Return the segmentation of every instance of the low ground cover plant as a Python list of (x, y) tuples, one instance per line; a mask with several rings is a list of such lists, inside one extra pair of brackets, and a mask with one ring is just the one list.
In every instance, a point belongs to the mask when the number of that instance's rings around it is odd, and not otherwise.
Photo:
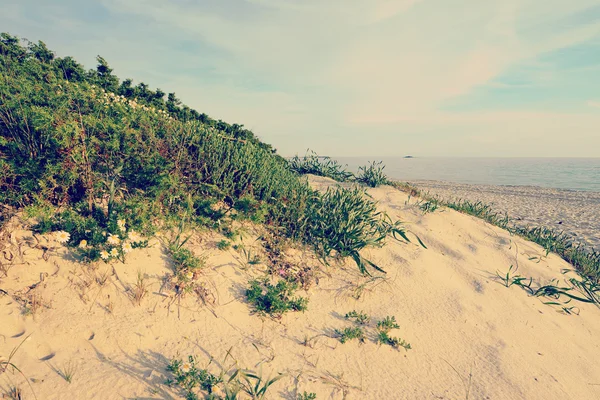
[(305, 391), (301, 394), (298, 394), (297, 400), (315, 400), (317, 397), (316, 393), (312, 392), (309, 392), (311, 393)]
[(194, 400), (199, 399), (198, 392), (205, 392), (208, 396), (212, 395), (215, 386), (223, 382), (222, 376), (215, 376), (206, 369), (198, 366), (196, 358), (190, 355), (187, 360), (172, 359), (166, 369), (173, 374), (173, 378), (166, 381), (166, 384), (170, 386), (178, 386), (185, 394), (187, 400)]
[(431, 199), (425, 201), (421, 201), (419, 204), (419, 209), (424, 213), (422, 214), (432, 213), (439, 209), (440, 205), (440, 203), (439, 199), (435, 198), (431, 198)]
[(365, 325), (369, 323), (370, 322), (370, 318), (366, 313), (362, 312), (363, 311), (358, 312), (354, 310), (347, 313), (346, 312), (345, 318), (348, 319), (353, 320), (357, 323), (361, 325)]
[(250, 286), (246, 291), (246, 295), (248, 302), (252, 305), (256, 312), (269, 315), (276, 318), (280, 318), (285, 313), (289, 311), (304, 311), (307, 309), (308, 299), (294, 295), (297, 288), (296, 284), (281, 280), (274, 285), (266, 280), (261, 281), (257, 280), (250, 281)]
[(400, 338), (391, 336), (389, 334), (392, 329), (399, 329), (400, 327), (397, 323), (394, 316), (387, 316), (382, 320), (378, 322), (376, 327), (377, 333), (377, 342), (380, 344), (386, 344), (391, 346), (397, 349), (401, 347), (408, 351), (411, 349), (411, 345), (404, 340)]
[(361, 327), (347, 327), (341, 330), (339, 329), (335, 329), (335, 332), (341, 343), (345, 343), (351, 340), (357, 339), (361, 343), (365, 343), (366, 339), (364, 331)]
[[(353, 320), (358, 326), (349, 327), (334, 330), (336, 336), (342, 344), (357, 338), (362, 343), (366, 342), (367, 336), (364, 327), (368, 327), (371, 319), (366, 313), (354, 310), (349, 312), (345, 316), (346, 319)], [(386, 344), (396, 349), (403, 348), (406, 350), (411, 350), (411, 345), (403, 339), (389, 335), (391, 330), (400, 328), (394, 316), (386, 316), (385, 318), (377, 322), (375, 326), (375, 342), (379, 344)]]
[(190, 355), (184, 360), (176, 358), (172, 359), (167, 366), (167, 370), (173, 376), (165, 381), (166, 385), (179, 389), (187, 400), (197, 400), (201, 398), (215, 400), (219, 399), (228, 400), (238, 399), (242, 392), (254, 400), (265, 399), (270, 387), (286, 375), (278, 374), (272, 378), (264, 378), (263, 373), (237, 367), (237, 362), (228, 368), (224, 365), (230, 355), (229, 351), (222, 363), (217, 367), (219, 370), (218, 374), (211, 372), (209, 368), (213, 365), (212, 358), (205, 367), (200, 366), (196, 357)]
[[(34, 232), (41, 234), (50, 234), (54, 236), (55, 240), (66, 246), (84, 262), (103, 260), (107, 262), (114, 259), (124, 262), (127, 254), (138, 248), (145, 248), (148, 244), (148, 239), (137, 231), (124, 216), (129, 214), (126, 207), (120, 208), (121, 213), (114, 211), (109, 215), (104, 211), (94, 206), (90, 213), (77, 207), (71, 208), (42, 218), (32, 228)], [(147, 225), (137, 221), (136, 228), (148, 231)]]

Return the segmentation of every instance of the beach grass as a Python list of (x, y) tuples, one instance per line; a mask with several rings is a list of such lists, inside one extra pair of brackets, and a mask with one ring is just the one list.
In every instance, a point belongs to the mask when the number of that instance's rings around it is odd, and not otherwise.
[[(340, 189), (322, 194), (311, 189), (297, 172), (310, 172), (345, 180), (354, 179), (338, 162), (309, 153), (304, 159), (285, 160), (243, 127), (216, 121), (183, 105), (171, 93), (166, 99), (163, 91), (150, 91), (145, 83), (132, 88), (130, 79), (122, 81), (114, 75), (105, 60), (99, 57), (97, 69), (86, 71), (71, 58), (57, 58), (41, 41), (22, 46), (16, 37), (3, 33), (0, 42), (0, 94), (3, 106), (0, 110), (0, 204), (17, 208), (45, 210), (31, 215), (39, 220), (35, 228), (38, 233), (61, 232), (65, 243), (83, 262), (124, 260), (129, 250), (127, 233), (131, 230), (150, 237), (160, 225), (167, 225), (184, 218), (191, 227), (220, 227), (235, 219), (250, 219), (300, 242), (313, 244), (325, 260), (335, 257), (351, 257), (365, 274), (368, 267), (382, 270), (359, 255), (366, 246), (381, 245), (386, 237), (406, 238), (401, 226), (376, 210), (375, 203), (354, 189)], [(375, 187), (387, 181), (381, 164), (374, 163), (363, 168), (356, 180)], [(326, 215), (328, 227), (317, 221)], [(220, 242), (219, 249), (229, 248), (226, 242)]]
[(593, 292), (595, 287), (600, 283), (600, 252), (575, 241), (562, 231), (544, 227), (518, 226), (508, 214), (494, 211), (493, 207), (480, 201), (458, 200), (451, 200), (441, 199), (422, 192), (416, 187), (407, 183), (393, 181), (392, 186), (414, 197), (420, 197), (424, 204), (431, 201), (462, 213), (480, 218), (491, 224), (506, 230), (512, 234), (517, 235), (533, 242), (543, 247), (547, 256), (551, 251), (575, 267), (576, 272), (582, 277), (582, 284)]
[(355, 176), (351, 172), (347, 171), (346, 167), (342, 165), (337, 161), (328, 157), (319, 156), (313, 151), (308, 150), (304, 157), (295, 156), (289, 160), (289, 165), (290, 169), (300, 174), (312, 174), (314, 175), (328, 177), (339, 182), (345, 182), (355, 180)]
[(362, 183), (370, 187), (376, 187), (382, 185), (388, 184), (389, 180), (384, 172), (385, 166), (381, 161), (375, 161), (370, 163), (366, 166), (359, 167), (359, 171), (357, 177), (356, 176), (357, 181)]

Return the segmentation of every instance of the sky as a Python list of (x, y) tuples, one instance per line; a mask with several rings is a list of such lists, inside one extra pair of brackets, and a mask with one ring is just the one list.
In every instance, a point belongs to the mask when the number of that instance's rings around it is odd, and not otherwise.
[(600, 3), (596, 0), (162, 0), (2, 0), (0, 30), (34, 41), (42, 40), (60, 56), (71, 55), (88, 68), (94, 68), (97, 54), (105, 58), (121, 79), (130, 78), (175, 93), (184, 103), (216, 119), (242, 124), (285, 155), (303, 154), (309, 148), (325, 156), (401, 156), (600, 157)]

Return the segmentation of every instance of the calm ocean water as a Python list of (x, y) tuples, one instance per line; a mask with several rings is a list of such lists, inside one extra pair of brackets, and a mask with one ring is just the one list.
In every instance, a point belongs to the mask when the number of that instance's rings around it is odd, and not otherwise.
[(400, 180), (437, 180), (461, 183), (498, 185), (527, 185), (574, 190), (600, 191), (600, 158), (457, 158), (419, 157), (407, 159), (401, 157), (367, 158), (354, 157), (350, 158), (336, 158), (340, 163), (348, 165), (350, 170), (356, 172), (359, 166), (366, 165), (369, 160), (382, 160), (386, 166), (385, 171), (389, 177)]

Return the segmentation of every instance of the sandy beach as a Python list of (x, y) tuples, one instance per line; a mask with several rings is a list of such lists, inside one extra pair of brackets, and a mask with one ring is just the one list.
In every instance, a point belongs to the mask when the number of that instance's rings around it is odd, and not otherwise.
[[(143, 7), (123, 2), (45, 2), (36, 0), (3, 6), (0, 21), (9, 32), (0, 32), (0, 400), (600, 400), (600, 138), (595, 129), (600, 123), (600, 99), (578, 89), (572, 71), (583, 84), (596, 78), (587, 61), (570, 50), (595, 54), (591, 20), (592, 4), (511, 2), (508, 8), (487, 1), (461, 8), (417, 1), (307, 2), (144, 2)], [(491, 185), (456, 184), (452, 181), (487, 183)]]
[[(181, 392), (163, 383), (172, 376), (165, 370), (170, 359), (193, 355), (215, 374), (233, 364), (270, 376), (285, 375), (270, 388), (266, 399), (296, 399), (303, 391), (316, 393), (318, 399), (597, 399), (600, 395), (600, 344), (600, 309), (590, 304), (576, 303), (579, 315), (569, 315), (516, 287), (504, 287), (495, 274), (518, 264), (518, 273), (540, 284), (565, 277), (560, 271), (570, 266), (553, 253), (546, 257), (542, 248), (468, 215), (449, 210), (423, 215), (404, 193), (386, 185), (369, 191), (381, 210), (400, 220), (429, 247), (390, 240), (385, 247), (366, 250), (363, 255), (387, 270), (387, 275), (376, 278), (360, 275), (353, 261), (323, 266), (311, 253), (295, 247), (287, 248), (283, 256), (291, 263), (315, 268), (318, 283), (299, 293), (309, 299), (308, 311), (288, 313), (278, 320), (253, 314), (244, 296), (249, 280), (265, 274), (266, 264), (246, 265), (240, 251), (217, 249), (215, 244), (224, 237), (213, 232), (197, 233), (185, 246), (206, 259), (206, 266), (200, 279), (215, 297), (205, 306), (192, 295), (178, 301), (161, 288), (171, 269), (162, 239), (152, 238), (148, 249), (134, 250), (125, 262), (78, 264), (66, 249), (47, 238), (40, 238), (42, 245), (56, 250), (45, 252), (35, 247), (31, 232), (20, 227), (16, 219), (7, 226), (3, 250), (21, 254), (0, 279), (4, 293), (0, 298), (0, 354), (6, 355), (23, 342), (11, 361), (25, 373), (38, 399), (181, 399)], [(394, 316), (400, 327), (391, 332), (412, 345), (409, 351), (375, 343), (375, 323), (386, 316)], [(364, 326), (366, 341), (341, 343), (334, 330), (355, 326), (343, 316), (352, 310), (364, 311), (372, 319)], [(3, 373), (0, 388), (5, 392), (18, 385), (25, 398), (33, 398), (28, 385), (19, 374)], [(247, 223), (243, 243), (262, 256), (257, 227)], [(139, 275), (145, 276), (148, 292), (139, 303), (131, 298)], [(336, 184), (327, 178), (310, 177), (313, 187), (323, 189)], [(69, 367), (75, 371), (69, 384), (61, 375)], [(23, 300), (35, 296), (37, 307)]]
[(444, 199), (463, 199), (473, 201), (479, 201), (492, 206), (494, 210), (503, 213), (508, 213), (515, 223), (524, 226), (543, 226), (563, 231), (573, 237), (574, 242), (581, 242), (596, 249), (600, 249), (600, 192), (588, 191), (579, 191), (547, 188), (532, 186), (503, 186), (466, 184), (438, 181), (411, 181), (410, 183), (424, 191)]

